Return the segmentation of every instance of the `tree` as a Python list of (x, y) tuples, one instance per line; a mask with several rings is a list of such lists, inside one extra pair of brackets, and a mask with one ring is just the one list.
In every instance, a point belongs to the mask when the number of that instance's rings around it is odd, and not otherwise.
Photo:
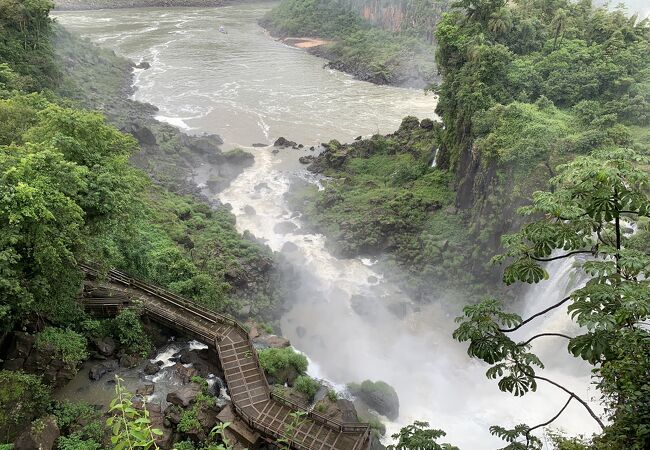
[[(499, 379), (500, 390), (519, 396), (535, 390), (538, 382), (549, 383), (567, 394), (567, 402), (553, 418), (535, 426), (519, 425), (511, 430), (493, 426), (491, 431), (512, 443), (508, 448), (536, 448), (539, 443), (531, 432), (554, 421), (572, 401), (579, 402), (604, 431), (600, 439), (616, 448), (643, 449), (650, 445), (650, 400), (650, 333), (645, 325), (650, 315), (650, 254), (629, 231), (650, 214), (650, 203), (646, 193), (650, 183), (650, 175), (639, 166), (648, 160), (629, 149), (611, 148), (596, 150), (590, 156), (582, 156), (558, 168), (558, 175), (551, 180), (553, 191), (535, 193), (533, 204), (520, 210), (525, 215), (535, 218), (518, 232), (503, 238), (506, 253), (497, 257), (496, 262), (510, 261), (504, 272), (504, 283), (509, 284), (517, 282), (536, 283), (549, 277), (542, 263), (584, 254), (588, 259), (575, 262), (589, 278), (584, 287), (575, 290), (559, 302), (525, 319), (513, 313), (504, 312), (499, 301), (492, 299), (464, 308), (464, 316), (457, 319), (461, 324), (453, 335), (458, 341), (469, 342), (468, 354), (492, 365), (485, 374), (492, 379)], [(597, 386), (608, 408), (607, 417), (611, 422), (607, 427), (585, 400), (558, 383), (539, 374), (544, 365), (531, 350), (531, 342), (537, 339), (559, 339), (568, 343), (568, 352), (592, 364)], [(581, 334), (569, 336), (550, 330), (520, 342), (513, 341), (510, 334), (548, 312), (567, 306), (569, 316), (581, 327)]]
[(391, 437), (397, 441), (397, 443), (386, 448), (390, 450), (458, 450), (458, 448), (446, 443), (440, 444), (435, 441), (447, 434), (444, 431), (436, 429), (429, 429), (429, 422), (419, 421), (415, 421), (414, 423), (400, 429), (399, 433), (395, 433)]
[(491, 14), (488, 23), (488, 27), (491, 32), (497, 37), (498, 37), (508, 32), (512, 26), (512, 19), (510, 9), (506, 7), (502, 7), (497, 10)]
[(553, 46), (554, 51), (557, 46), (558, 37), (563, 36), (564, 32), (566, 28), (567, 17), (567, 13), (564, 9), (560, 8), (556, 12), (551, 23), (553, 30), (554, 37)]
[(133, 171), (128, 165), (127, 157), (134, 148), (133, 141), (106, 124), (99, 114), (62, 108), (48, 103), (41, 95), (33, 94), (0, 101), (0, 115), (7, 126), (0, 125), (0, 298), (0, 328), (7, 329), (30, 314), (35, 314), (57, 323), (74, 323), (81, 313), (74, 305), (81, 279), (76, 267), (76, 260), (90, 252), (99, 263), (103, 255), (91, 248), (106, 231), (125, 224), (133, 207), (135, 185)]

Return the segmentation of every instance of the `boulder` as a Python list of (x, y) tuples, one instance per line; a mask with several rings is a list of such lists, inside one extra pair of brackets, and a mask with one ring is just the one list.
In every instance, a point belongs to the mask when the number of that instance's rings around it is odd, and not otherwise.
[(249, 339), (254, 339), (259, 337), (260, 335), (257, 325), (255, 322), (247, 322), (250, 327), (248, 334)]
[(96, 365), (90, 368), (88, 376), (90, 380), (97, 381), (101, 379), (107, 373), (115, 371), (118, 367), (118, 363), (114, 360), (109, 360), (111, 361), (106, 361)]
[(144, 396), (148, 396), (153, 394), (155, 390), (155, 385), (152, 383), (147, 383), (143, 385), (136, 388), (136, 395)]
[(190, 383), (191, 378), (198, 375), (198, 370), (193, 367), (186, 367), (180, 363), (176, 363), (173, 367), (173, 369), (181, 380), (185, 383)]
[(35, 336), (24, 332), (15, 332), (13, 338), (13, 342), (11, 347), (7, 355), (7, 359), (27, 358), (31, 351), (35, 341)]
[(282, 348), (290, 346), (290, 341), (283, 337), (275, 335), (270, 334), (264, 335), (259, 337), (254, 340), (255, 343), (262, 348)]
[(412, 116), (407, 116), (403, 118), (399, 128), (400, 131), (411, 130), (418, 128), (420, 126), (420, 122), (416, 117)]
[(24, 430), (18, 437), (14, 443), (14, 450), (52, 450), (56, 441), (60, 435), (60, 431), (54, 416), (46, 416), (44, 418), (34, 421), (31, 426)]
[(392, 420), (396, 420), (399, 415), (399, 399), (394, 388), (388, 384), (382, 381), (378, 381), (374, 382), (369, 380), (364, 380), (361, 384), (353, 383), (349, 384), (348, 388), (351, 394), (355, 396), (369, 407)]
[(130, 123), (120, 130), (126, 133), (130, 134), (137, 140), (140, 145), (147, 146), (153, 146), (157, 144), (157, 141), (155, 136), (149, 127), (133, 122), (135, 123)]
[(100, 354), (104, 356), (111, 356), (115, 352), (116, 348), (116, 341), (111, 337), (110, 336), (106, 337), (100, 338), (93, 340), (94, 347), (95, 346)]
[(290, 141), (283, 137), (280, 137), (275, 141), (273, 145), (276, 147), (292, 147), (297, 146), (297, 143), (293, 141)]
[(141, 361), (141, 358), (137, 356), (133, 355), (125, 355), (120, 358), (119, 363), (120, 366), (126, 368), (133, 368), (139, 365)]
[(425, 118), (420, 122), (420, 126), (422, 129), (429, 130), (433, 129), (434, 125), (434, 123), (431, 119), (427, 118)]
[(13, 359), (7, 360), (3, 362), (2, 367), (5, 370), (15, 371), (20, 370), (22, 369), (25, 361), (24, 358), (17, 358)]
[(176, 405), (171, 404), (165, 410), (164, 415), (165, 419), (170, 422), (170, 424), (176, 425), (180, 422), (182, 413), (183, 413), (183, 409)]
[(288, 221), (284, 221), (279, 223), (274, 226), (274, 232), (278, 234), (285, 234), (293, 232), (299, 228), (293, 223)]
[(313, 162), (315, 158), (313, 155), (308, 155), (306, 156), (302, 156), (299, 158), (299, 162), (302, 164), (309, 164)]
[(254, 190), (257, 192), (260, 192), (264, 190), (268, 190), (269, 188), (268, 184), (264, 182), (260, 182), (262, 183), (259, 183), (254, 186)]
[(146, 62), (147, 61), (143, 61), (136, 65), (135, 64), (135, 68), (140, 69), (146, 70), (150, 68), (151, 67), (150, 63)]
[(244, 213), (248, 215), (256, 215), (256, 211), (252, 206), (248, 205), (245, 205), (243, 209)]
[(167, 402), (168, 402), (181, 407), (186, 408), (192, 404), (193, 404), (196, 398), (201, 391), (202, 390), (201, 386), (196, 383), (190, 383), (190, 384), (183, 386), (177, 390), (172, 392), (168, 393), (166, 398)]

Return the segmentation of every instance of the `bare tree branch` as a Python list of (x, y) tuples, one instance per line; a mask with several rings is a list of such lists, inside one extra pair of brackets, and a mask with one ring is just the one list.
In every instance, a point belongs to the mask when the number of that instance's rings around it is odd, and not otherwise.
[(573, 338), (569, 336), (564, 334), (558, 333), (550, 332), (548, 333), (541, 333), (533, 336), (526, 341), (522, 343), (516, 344), (519, 346), (525, 346), (529, 344), (532, 341), (537, 338), (547, 336), (553, 336), (562, 337), (570, 340)]
[(576, 251), (573, 251), (566, 254), (554, 257), (548, 258), (539, 258), (532, 256), (530, 256), (530, 258), (536, 261), (545, 262), (552, 261), (569, 257), (578, 254), (595, 254), (594, 250), (580, 250)]
[(559, 302), (531, 316), (516, 326), (508, 329), (499, 329), (497, 330), (506, 333), (511, 332), (516, 330), (520, 328), (534, 319), (560, 306), (568, 301), (572, 297), (568, 296)]
[(564, 411), (568, 406), (573, 399), (573, 396), (570, 396), (565, 404), (556, 415), (549, 420), (543, 423), (534, 426), (529, 428), (526, 432), (526, 445), (528, 446), (530, 442), (530, 433), (534, 430), (538, 428), (543, 427), (548, 425), (557, 419)]
[(588, 411), (591, 416), (599, 425), (603, 430), (605, 427), (603, 423), (585, 401), (581, 399), (578, 395), (556, 382), (547, 378), (528, 372), (521, 364), (517, 362), (517, 366), (521, 372), (530, 377), (536, 379), (544, 381), (562, 390), (574, 398), (583, 405), (584, 408)]

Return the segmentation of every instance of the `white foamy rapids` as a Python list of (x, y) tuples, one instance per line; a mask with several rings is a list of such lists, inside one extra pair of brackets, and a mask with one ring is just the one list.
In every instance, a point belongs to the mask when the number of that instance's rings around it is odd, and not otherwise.
[[(282, 320), (282, 332), (293, 344), (310, 357), (310, 375), (330, 382), (343, 392), (346, 383), (365, 379), (384, 380), (396, 388), (401, 403), (399, 420), (387, 423), (388, 436), (414, 420), (425, 420), (448, 433), (447, 441), (466, 449), (493, 449), (502, 442), (489, 434), (489, 427), (496, 424), (511, 426), (520, 423), (537, 424), (553, 416), (564, 404), (566, 396), (554, 387), (540, 384), (538, 391), (519, 398), (500, 392), (495, 382), (485, 379), (486, 365), (468, 358), (465, 346), (452, 340), (451, 335), (455, 327), (453, 319), (458, 313), (459, 306), (450, 307), (443, 302), (430, 304), (417, 312), (407, 313), (401, 320), (388, 310), (406, 301), (398, 289), (382, 280), (372, 268), (375, 261), (368, 259), (341, 260), (333, 257), (325, 248), (323, 235), (302, 234), (299, 229), (284, 235), (273, 230), (278, 223), (289, 221), (300, 228), (300, 220), (288, 210), (283, 197), (289, 186), (288, 176), (280, 171), (281, 161), (266, 149), (256, 152), (255, 164), (237, 179), (219, 197), (232, 205), (240, 231), (249, 230), (257, 236), (266, 239), (270, 247), (279, 251), (289, 241), (299, 248), (287, 254), (302, 273), (302, 285), (296, 293), (298, 300)], [(548, 367), (544, 374), (582, 395), (585, 399), (590, 399), (588, 367), (556, 350), (565, 348), (565, 343), (548, 339), (534, 343)], [(569, 287), (576, 287), (580, 281), (574, 277), (570, 261), (549, 265), (552, 282), (542, 283), (531, 290), (523, 303), (529, 306), (523, 316), (558, 301)], [(594, 422), (576, 402), (567, 408), (557, 424), (571, 433), (588, 433), (596, 430)], [(565, 311), (559, 310), (526, 328), (521, 334), (532, 335), (542, 331), (570, 332), (571, 327)], [(359, 300), (369, 302), (369, 311), (357, 313), (353, 305)], [(248, 204), (255, 209), (256, 215), (247, 215), (243, 211)], [(298, 326), (307, 329), (306, 333), (297, 331)], [(369, 282), (369, 277), (375, 277), (374, 283)]]
[(169, 117), (158, 115), (154, 118), (160, 122), (164, 122), (179, 128), (186, 131), (190, 131), (196, 128), (194, 128), (189, 126), (185, 121), (193, 118), (187, 118)]

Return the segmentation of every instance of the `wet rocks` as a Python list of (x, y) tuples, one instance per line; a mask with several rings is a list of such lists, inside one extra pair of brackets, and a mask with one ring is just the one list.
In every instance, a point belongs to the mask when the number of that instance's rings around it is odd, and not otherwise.
[(128, 368), (133, 368), (139, 365), (141, 361), (141, 357), (134, 355), (124, 355), (120, 358), (119, 363), (120, 367)]
[(283, 137), (280, 137), (275, 141), (273, 145), (280, 148), (292, 147), (296, 146), (297, 148), (297, 143), (293, 141), (291, 141)]
[(99, 353), (104, 356), (110, 356), (114, 354), (117, 347), (115, 340), (111, 336), (107, 337), (99, 338), (93, 340), (93, 344)]
[(155, 387), (154, 383), (147, 383), (143, 385), (136, 388), (136, 395), (145, 396), (146, 396), (150, 395), (154, 393)]
[(60, 435), (60, 431), (54, 416), (47, 416), (33, 422), (31, 426), (23, 431), (18, 437), (14, 443), (13, 450), (50, 450), (54, 448), (54, 444)]
[(97, 381), (101, 379), (105, 374), (112, 372), (118, 369), (118, 362), (114, 360), (109, 360), (96, 365), (90, 368), (88, 375), (89, 379), (93, 381)]
[(265, 190), (269, 190), (269, 187), (267, 183), (266, 182), (263, 182), (256, 184), (254, 187), (255, 192), (261, 192)]
[(399, 415), (399, 399), (394, 388), (388, 384), (382, 381), (378, 381), (374, 382), (369, 380), (365, 380), (361, 384), (351, 383), (347, 386), (350, 393), (356, 397), (372, 409), (392, 420), (396, 420)]
[(154, 363), (148, 362), (144, 367), (143, 372), (147, 375), (154, 375), (158, 373), (161, 369), (159, 365)]
[(243, 209), (244, 213), (248, 215), (256, 215), (256, 211), (252, 206), (248, 205), (245, 205)]
[(253, 142), (252, 147), (257, 148), (267, 147), (268, 145), (269, 144), (259, 143), (254, 143)]
[(150, 68), (151, 66), (150, 62), (142, 61), (140, 63), (134, 66), (137, 69), (141, 69), (146, 70)]
[(172, 392), (168, 393), (166, 398), (167, 402), (180, 407), (185, 408), (189, 407), (193, 403), (195, 402), (196, 398), (201, 392), (202, 389), (201, 386), (196, 383), (190, 383), (190, 384), (183, 386), (177, 390)]
[(302, 164), (311, 164), (315, 159), (316, 158), (312, 155), (306, 155), (308, 156), (303, 156), (299, 157), (299, 162)]
[(298, 228), (294, 223), (287, 221), (282, 221), (284, 222), (280, 222), (274, 226), (274, 232), (278, 234), (286, 234), (291, 233), (297, 230)]
[(254, 344), (256, 344), (256, 347), (265, 348), (284, 348), (290, 346), (290, 341), (284, 337), (271, 334), (264, 334), (254, 339)]
[(184, 383), (188, 383), (193, 377), (198, 375), (198, 370), (192, 367), (187, 367), (180, 363), (176, 363), (173, 368), (177, 375)]

